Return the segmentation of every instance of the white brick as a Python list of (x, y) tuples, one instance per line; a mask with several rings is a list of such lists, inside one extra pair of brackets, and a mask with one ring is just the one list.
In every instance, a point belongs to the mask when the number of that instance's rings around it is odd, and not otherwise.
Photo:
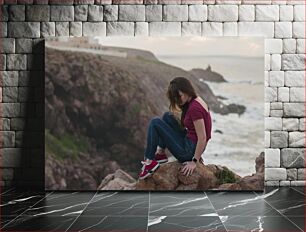
[(207, 21), (207, 6), (205, 5), (189, 5), (189, 21)]
[(181, 23), (177, 22), (153, 22), (149, 23), (149, 32), (150, 36), (158, 36), (162, 35), (167, 36), (181, 36)]
[(163, 20), (166, 21), (188, 21), (188, 6), (186, 5), (165, 5), (164, 7), (163, 16)]
[(278, 186), (276, 187), (280, 186), (280, 181), (265, 181), (265, 184), (264, 182), (265, 186), (270, 187), (270, 186), (274, 187)]
[(271, 110), (270, 115), (272, 117), (276, 117), (281, 118), (283, 115), (283, 110)]
[(291, 181), (290, 184), (290, 186), (294, 187), (294, 186), (298, 187), (299, 186), (306, 186), (306, 181)]
[(182, 0), (181, 4), (187, 4), (202, 5), (203, 4), (203, 0)]
[(297, 53), (301, 54), (305, 54), (305, 39), (297, 39)]
[(270, 71), (269, 76), (270, 76), (269, 81), (269, 86), (274, 87), (280, 87), (284, 86), (284, 72), (282, 71)]
[(277, 5), (256, 5), (255, 12), (256, 17), (256, 21), (279, 21), (279, 6)]
[(119, 5), (119, 20), (122, 21), (145, 21), (145, 6), (143, 5)]
[(280, 166), (280, 150), (278, 149), (265, 149), (265, 167), (268, 168), (279, 168)]
[(51, 21), (56, 21), (54, 22), (61, 21), (74, 21), (74, 7), (72, 6), (59, 6), (51, 5)]
[(150, 21), (148, 22), (155, 21), (162, 21), (162, 6), (160, 5), (146, 5), (145, 11), (146, 17), (146, 21)]
[(159, 0), (159, 2), (157, 3), (162, 4), (175, 4), (176, 5), (181, 4), (182, 0)]
[(286, 180), (287, 178), (287, 173), (285, 168), (266, 168), (265, 171), (265, 180)]
[(269, 71), (264, 71), (264, 75), (265, 87), (268, 87), (269, 85)]
[(290, 102), (305, 102), (305, 88), (301, 87), (291, 87), (290, 90)]
[(284, 116), (287, 117), (304, 117), (305, 115), (305, 107), (304, 103), (284, 103)]
[(301, 147), (301, 148), (305, 146), (305, 133), (303, 132), (289, 132), (289, 147)]
[(290, 131), (295, 131), (299, 129), (299, 119), (293, 118), (283, 118), (283, 129), (281, 130)]
[(265, 130), (282, 130), (282, 120), (281, 118), (273, 117), (266, 117), (265, 120)]
[(95, 5), (89, 5), (88, 8), (88, 19), (86, 20), (93, 22), (98, 22), (103, 21), (103, 6)]
[(279, 54), (272, 54), (271, 57), (271, 70), (281, 70), (281, 55)]
[(103, 15), (104, 17), (104, 21), (116, 21), (118, 20), (118, 16), (119, 10), (118, 5), (105, 5), (104, 7), (104, 11)]
[(69, 33), (70, 31), (70, 36), (72, 36), (81, 37), (82, 35), (82, 22), (70, 22), (70, 28)]
[(265, 54), (265, 70), (267, 71), (271, 69), (271, 55), (267, 54)]
[(242, 4), (247, 4), (258, 5), (256, 4), (260, 5), (258, 4), (262, 5), (266, 4), (270, 5), (272, 1), (270, 0), (242, 0)]
[(283, 54), (282, 57), (282, 66), (283, 70), (304, 70), (305, 68), (305, 54)]
[(88, 5), (76, 5), (74, 8), (74, 20), (77, 21), (87, 21), (88, 15)]
[(208, 8), (208, 20), (213, 22), (220, 21), (218, 22), (234, 21), (238, 21), (238, 6), (234, 5), (209, 5)]
[(239, 20), (240, 22), (245, 21), (255, 21), (255, 6), (253, 5), (240, 5), (239, 8)]
[(270, 103), (270, 106), (271, 110), (282, 110), (283, 108), (283, 103), (281, 102), (272, 102), (274, 103)]
[(270, 131), (265, 131), (265, 148), (269, 148), (271, 144), (270, 143)]
[(305, 5), (295, 5), (294, 8), (294, 21), (305, 21)]
[(136, 22), (135, 25), (135, 36), (148, 36), (149, 33), (148, 28), (148, 23), (146, 22)]
[(285, 187), (289, 187), (291, 183), (291, 181), (280, 181), (279, 184), (280, 182), (279, 186)]
[(106, 23), (104, 22), (83, 22), (83, 36), (105, 36), (106, 34)]
[(222, 23), (208, 22), (203, 22), (202, 25), (202, 35), (205, 36), (222, 36), (223, 34), (222, 30), (223, 26)]
[(293, 22), (293, 38), (305, 38), (305, 22)]
[(134, 23), (132, 22), (108, 22), (107, 25), (106, 30), (107, 36), (134, 36)]
[(304, 1), (305, 0), (287, 0), (287, 4), (290, 5), (298, 5), (305, 4)]
[(273, 0), (272, 3), (274, 5), (286, 5), (286, 0)]
[(203, 4), (212, 5), (210, 4), (215, 4), (216, 2), (216, 0), (203, 0)]
[(201, 36), (201, 22), (183, 22), (182, 25), (182, 36)]
[(301, 118), (300, 120), (299, 118), (299, 130), (301, 131), (305, 131), (305, 118)]
[(292, 23), (288, 22), (275, 22), (275, 38), (291, 38), (292, 36)]
[(40, 27), (41, 33), (41, 37), (43, 38), (53, 36), (55, 36), (55, 22), (41, 22), (41, 29)]
[(283, 148), (288, 147), (288, 132), (284, 131), (271, 131), (271, 148)]
[(270, 115), (270, 103), (265, 103), (264, 115), (265, 117), (269, 117)]
[(274, 36), (274, 26), (273, 22), (239, 22), (238, 25), (239, 36), (263, 36), (267, 38), (273, 38)]
[(55, 36), (69, 36), (69, 22), (56, 22), (55, 27)]
[[(275, 88), (271, 87), (266, 87), (265, 90), (265, 102), (273, 102), (277, 101), (277, 88), (273, 87)], [(289, 91), (288, 89), (288, 93), (289, 95)], [(289, 97), (288, 98), (289, 100)]]
[(283, 53), (295, 54), (294, 53), (296, 52), (296, 40), (294, 39), (283, 39)]
[(265, 39), (265, 53), (271, 53), (269, 54), (278, 53), (282, 53), (283, 50), (282, 45), (282, 40), (280, 39)]
[(220, 4), (224, 5), (229, 4), (230, 5), (234, 5), (241, 4), (241, 1), (243, 0), (216, 0), (216, 4), (218, 4), (222, 5)]
[(280, 8), (280, 21), (293, 21), (293, 6), (289, 5), (281, 5)]
[(17, 38), (39, 38), (40, 36), (40, 23), (38, 22), (8, 22), (8, 26), (6, 23), (7, 22), (0, 22), (0, 27), (2, 31), (1, 37), (6, 37), (8, 31), (8, 37)]
[(276, 100), (284, 102), (289, 102), (289, 88), (287, 87), (279, 87), (278, 90), (278, 99)]
[(297, 86), (295, 87), (305, 86), (305, 72), (303, 71), (289, 71), (285, 72), (285, 86), (291, 86), (289, 87)]
[(237, 36), (238, 34), (238, 24), (235, 22), (227, 22), (223, 23), (223, 35), (226, 36)]

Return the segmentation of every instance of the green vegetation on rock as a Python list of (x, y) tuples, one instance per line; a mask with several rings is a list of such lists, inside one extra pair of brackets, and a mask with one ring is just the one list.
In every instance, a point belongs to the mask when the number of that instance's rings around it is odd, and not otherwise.
[(62, 137), (58, 138), (51, 134), (49, 130), (45, 130), (45, 146), (46, 154), (53, 154), (56, 158), (60, 159), (71, 158), (77, 158), (79, 152), (85, 152), (88, 150), (89, 146), (88, 142), (87, 142), (86, 138), (80, 137), (76, 137), (72, 135), (68, 134), (63, 135)]
[(221, 184), (231, 183), (235, 183), (236, 181), (235, 174), (231, 171), (228, 169), (224, 167), (224, 169), (219, 171), (216, 176), (218, 179), (218, 184), (223, 185)]

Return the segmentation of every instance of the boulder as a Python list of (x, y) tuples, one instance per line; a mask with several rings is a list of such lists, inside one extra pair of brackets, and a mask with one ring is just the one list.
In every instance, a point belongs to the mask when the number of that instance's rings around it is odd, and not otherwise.
[(215, 188), (217, 185), (217, 179), (213, 172), (203, 164), (196, 164), (198, 165), (193, 174), (189, 176), (186, 176), (181, 173), (182, 164), (176, 161), (161, 165), (159, 169), (151, 176), (143, 180), (138, 180), (135, 189), (138, 190), (201, 190)]

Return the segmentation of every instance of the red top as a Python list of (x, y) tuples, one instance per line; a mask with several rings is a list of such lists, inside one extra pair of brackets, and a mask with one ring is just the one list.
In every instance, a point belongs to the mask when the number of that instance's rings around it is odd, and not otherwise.
[(192, 99), (190, 103), (183, 122), (185, 127), (187, 128), (187, 137), (190, 139), (196, 144), (198, 139), (197, 136), (193, 121), (200, 119), (204, 120), (206, 135), (206, 143), (211, 137), (212, 121), (211, 119), (210, 112), (205, 109), (199, 102), (194, 99)]

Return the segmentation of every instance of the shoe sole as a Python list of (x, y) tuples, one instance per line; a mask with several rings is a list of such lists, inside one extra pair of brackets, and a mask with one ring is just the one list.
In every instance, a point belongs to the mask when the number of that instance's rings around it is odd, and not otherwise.
[(168, 159), (163, 159), (165, 160), (158, 160), (157, 162), (160, 164), (168, 162)]
[(153, 172), (157, 170), (160, 166), (159, 164), (157, 165), (152, 169), (144, 176), (143, 177), (139, 177), (139, 179), (144, 179), (153, 174)]

